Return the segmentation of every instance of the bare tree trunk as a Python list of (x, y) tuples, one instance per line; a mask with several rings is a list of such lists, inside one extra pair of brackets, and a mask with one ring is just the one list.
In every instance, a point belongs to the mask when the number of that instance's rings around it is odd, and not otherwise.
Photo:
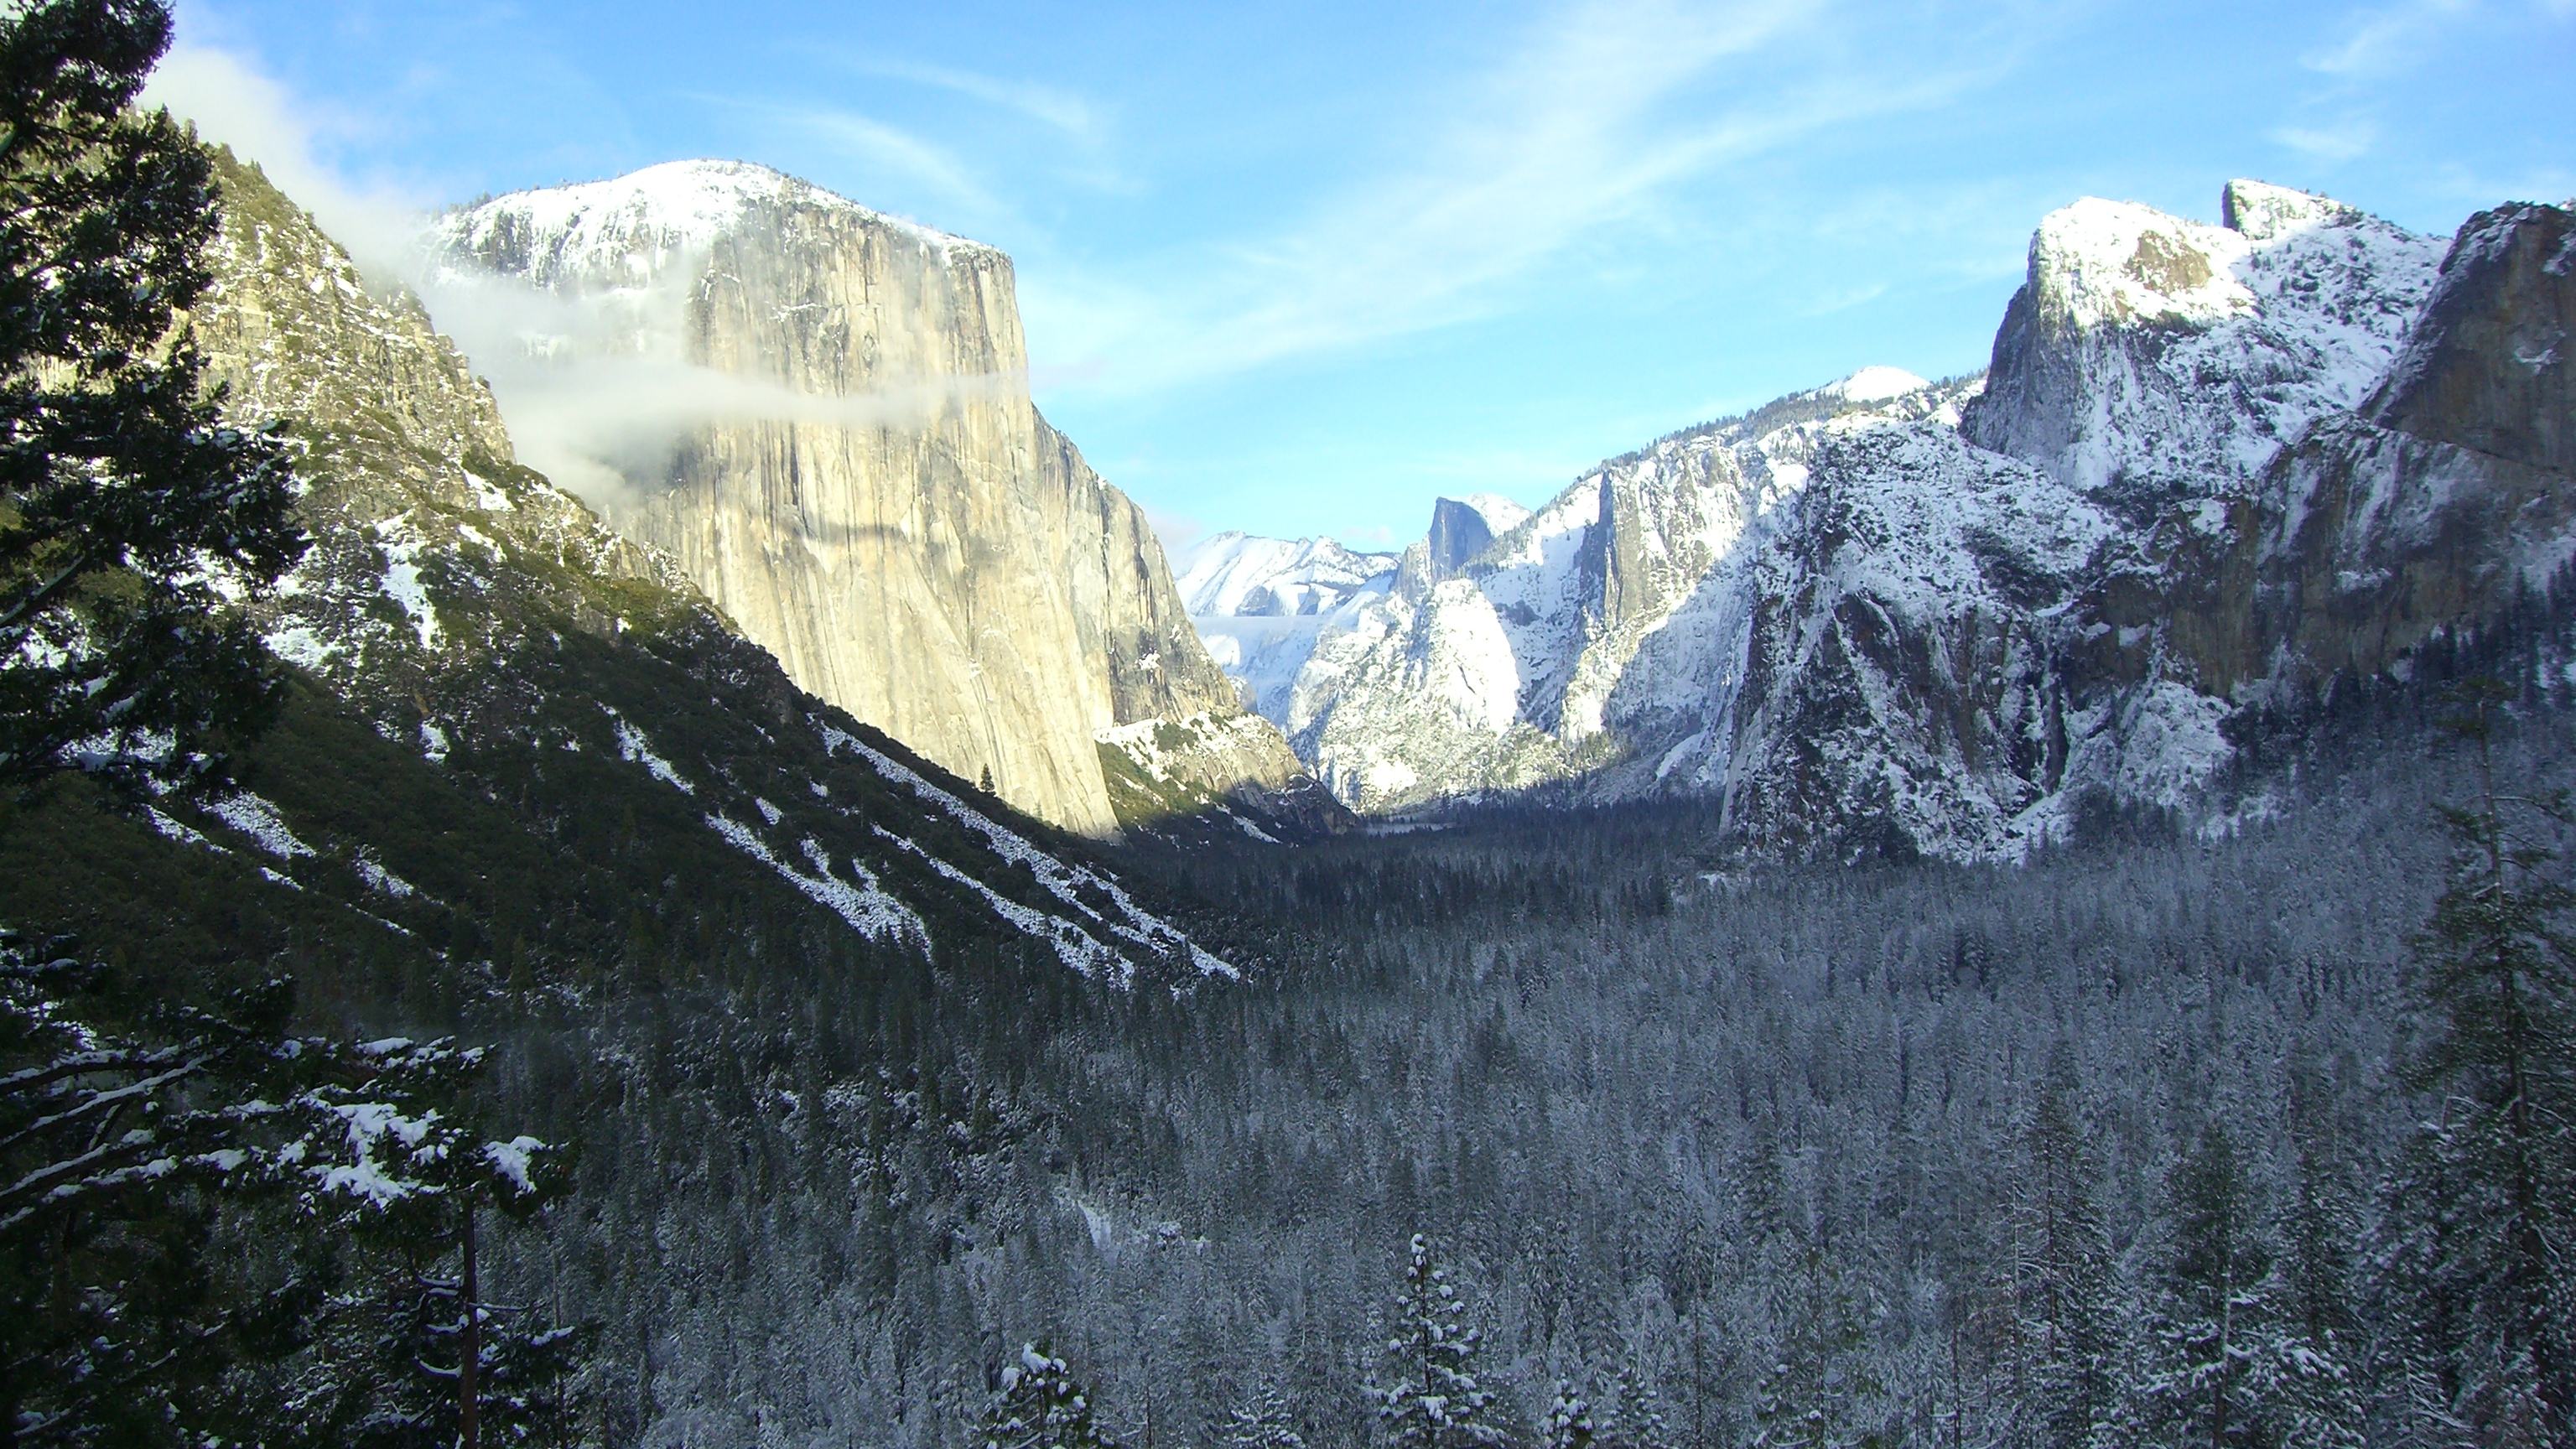
[(461, 1288), (463, 1319), (459, 1381), (459, 1420), (461, 1449), (479, 1449), (479, 1426), (478, 1422), (479, 1316), (473, 1204), (470, 1194), (463, 1198), (462, 1245), (462, 1283)]

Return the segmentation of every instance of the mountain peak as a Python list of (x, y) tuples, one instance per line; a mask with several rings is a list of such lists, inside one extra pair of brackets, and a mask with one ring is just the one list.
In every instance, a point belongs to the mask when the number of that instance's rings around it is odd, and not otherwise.
[(2351, 224), (2366, 215), (2352, 206), (2315, 194), (2242, 178), (2231, 180), (2222, 191), (2222, 222), (2225, 227), (2255, 241), (2267, 241), (2318, 225)]
[(485, 252), (506, 233), (531, 241), (529, 279), (547, 286), (576, 275), (600, 275), (602, 260), (621, 260), (627, 270), (651, 274), (670, 256), (697, 252), (740, 227), (747, 214), (764, 207), (801, 207), (848, 216), (906, 237), (945, 261), (956, 251), (991, 252), (992, 248), (903, 218), (887, 215), (765, 165), (716, 159), (689, 159), (656, 164), (610, 179), (513, 192), (449, 214), (438, 223), (439, 243), (456, 252)]
[(1884, 365), (1871, 365), (1818, 389), (1817, 394), (1837, 397), (1857, 403), (1882, 401), (1929, 387), (1927, 380), (1904, 370)]
[(2085, 197), (2044, 217), (2033, 240), (2029, 274), (2045, 305), (2080, 328), (2152, 318), (2205, 326), (2252, 308), (2255, 298), (2235, 277), (2235, 263), (2249, 251), (2253, 239), (2245, 234), (2176, 217), (2142, 204)]

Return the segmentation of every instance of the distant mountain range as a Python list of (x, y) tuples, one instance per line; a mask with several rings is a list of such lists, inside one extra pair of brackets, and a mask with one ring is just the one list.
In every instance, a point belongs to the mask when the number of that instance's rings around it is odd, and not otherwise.
[(281, 653), (361, 698), (409, 691), (422, 728), (469, 728), (401, 677), (459, 643), (455, 589), (499, 588), (535, 553), (593, 581), (636, 579), (778, 659), (787, 680), (1020, 810), (1097, 838), (1128, 830), (1282, 840), (1347, 828), (1350, 815), (1486, 804), (1595, 805), (1654, 798), (1705, 799), (1735, 847), (1764, 858), (2013, 858), (2066, 831), (2088, 801), (2176, 812), (2209, 827), (2267, 808), (2266, 784), (2228, 769), (2250, 712), (2298, 710), (2338, 679), (2402, 671), (2424, 640), (2494, 620), (2576, 553), (2569, 525), (2569, 212), (2535, 205), (2483, 213), (2446, 244), (2325, 199), (2245, 180), (2224, 188), (2220, 227), (2091, 199), (2044, 218), (1986, 374), (1936, 382), (1877, 367), (1605, 461), (1534, 512), (1491, 494), (1437, 501), (1424, 537), (1397, 555), (1223, 533), (1187, 549), (1175, 574), (1141, 514), (1030, 406), (1009, 259), (747, 164), (688, 161), (605, 182), (505, 196), (445, 215), (432, 237), (432, 299), (459, 318), (505, 317), (478, 342), (553, 464), (580, 478), (608, 528), (521, 464), (492, 398), (410, 302), (370, 297), (329, 242), (246, 169), (232, 172), (238, 254), (285, 246), (306, 291), (289, 295), (245, 259), (206, 324), (243, 414), (367, 432), (366, 490), (314, 514), (332, 569), (292, 596), (272, 637)]
[(2571, 556), (2566, 320), (2576, 312), (2567, 209), (2517, 205), (2478, 215), (2451, 241), (2415, 235), (2334, 201), (2242, 179), (2226, 186), (2216, 228), (2129, 204), (2086, 199), (2044, 218), (1985, 375), (1933, 383), (1879, 367), (1605, 461), (1529, 516), (1477, 500), (1441, 500), (1427, 535), (1398, 558), (1224, 533), (1183, 556), (1182, 593), (1214, 655), (1336, 794), (1359, 811), (1406, 811), (1472, 802), (1599, 803), (1670, 796), (1707, 798), (1745, 849), (1791, 858), (1884, 852), (2010, 858), (2063, 831), (2086, 798), (2175, 811), (2212, 825), (2263, 803), (2225, 788), (2232, 722), (2251, 709), (2296, 707), (2338, 677), (2398, 671), (2426, 638), (2492, 621)]

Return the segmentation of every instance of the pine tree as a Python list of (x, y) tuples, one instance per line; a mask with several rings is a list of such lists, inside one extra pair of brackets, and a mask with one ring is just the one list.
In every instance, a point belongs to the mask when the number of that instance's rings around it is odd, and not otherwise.
[[(1668, 1424), (1658, 1392), (1632, 1364), (1622, 1363), (1611, 1377), (1609, 1407), (1594, 1406), (1593, 1415), (1597, 1441), (1624, 1449), (1665, 1449), (1676, 1442)], [(1690, 1335), (1693, 1351), (1688, 1362), (1695, 1386), (1705, 1386), (1704, 1357), (1705, 1329), (1695, 1314)]]
[(1395, 1332), (1384, 1349), (1384, 1369), (1391, 1383), (1372, 1379), (1368, 1390), (1387, 1440), (1396, 1449), (1466, 1449), (1504, 1444), (1508, 1438), (1492, 1393), (1480, 1385), (1475, 1369), (1482, 1331), (1459, 1322), (1466, 1310), (1445, 1270), (1434, 1263), (1426, 1236), (1416, 1233), (1409, 1243), (1409, 1256), (1395, 1300)]
[[(286, 981), (265, 981), (197, 1006), (163, 1000), (155, 982), (0, 940), (0, 1283), (0, 1419), (21, 1443), (365, 1442), (367, 1424), (456, 1421), (458, 1373), (424, 1374), (421, 1335), (389, 1340), (375, 1324), (431, 1309), (442, 1297), (414, 1280), (377, 1291), (350, 1285), (368, 1255), (434, 1253), (437, 1221), (470, 1183), (507, 1211), (529, 1211), (561, 1182), (554, 1152), (529, 1137), (487, 1141), (459, 1102), (483, 1055), (444, 1043), (350, 1046), (286, 1033), (293, 996)], [(493, 1333), (496, 1418), (516, 1431), (549, 1423), (577, 1336), (536, 1329)], [(396, 1400), (413, 1406), (407, 1417), (374, 1411)]]
[(2270, 1253), (2255, 1231), (2255, 1212), (2240, 1155), (2222, 1124), (2210, 1123), (2168, 1178), (2172, 1240), (2162, 1276), (2163, 1309), (2154, 1322), (2158, 1364), (2145, 1386), (2150, 1417), (2160, 1425), (2168, 1442), (2221, 1448), (2258, 1441), (2259, 1403), (2248, 1402), (2248, 1367), (2268, 1325)]
[(2454, 875), (2417, 944), (2416, 994), (2426, 1038), (2406, 1069), (2409, 1086), (2440, 1098), (2440, 1112), (2391, 1183), (2389, 1271), (2406, 1280), (2418, 1376), (2440, 1388), (2435, 1412), (2492, 1444), (2576, 1443), (2576, 1278), (2568, 1270), (2570, 1202), (2576, 1200), (2576, 943), (2564, 926), (2576, 896), (2554, 878), (2553, 834), (2576, 824), (2565, 790), (2514, 794), (2497, 788), (2493, 741), (2508, 691), (2492, 681), (2473, 681), (2458, 689), (2452, 731), (2474, 748), (2479, 792), (2474, 803), (2441, 810), (2458, 847)]
[(1850, 1271), (1812, 1230), (1793, 1275), (1776, 1285), (1772, 1317), (1784, 1330), (1757, 1396), (1758, 1446), (1767, 1449), (1802, 1446), (1806, 1449), (1833, 1449), (1863, 1441), (1876, 1429), (1868, 1420), (1880, 1387), (1864, 1361), (1869, 1329)]
[(1115, 1443), (1096, 1424), (1086, 1388), (1073, 1376), (1065, 1361), (1052, 1355), (1043, 1342), (1023, 1346), (1018, 1362), (1003, 1368), (1000, 1395), (976, 1431), (975, 1442), (983, 1449), (1115, 1449)]
[(2014, 1210), (2015, 1253), (2010, 1266), (2015, 1407), (2013, 1443), (2078, 1447), (2096, 1441), (2115, 1402), (2110, 1249), (2093, 1192), (2095, 1168), (2077, 1112), (2078, 1086), (2071, 1055), (2062, 1045), (2051, 1056), (2024, 1140), (2023, 1162)]
[(314, 1108), (336, 1125), (353, 1160), (324, 1174), (308, 1200), (310, 1214), (328, 1233), (337, 1288), (317, 1325), (313, 1346), (294, 1363), (300, 1430), (307, 1442), (375, 1447), (502, 1442), (535, 1446), (568, 1441), (579, 1428), (578, 1362), (592, 1331), (585, 1325), (556, 1325), (526, 1306), (493, 1302), (477, 1272), (478, 1229), (491, 1218), (526, 1220), (566, 1192), (569, 1168), (561, 1152), (525, 1134), (498, 1141), (467, 1101), (488, 1054), (445, 1041), (418, 1043), (396, 1040), (359, 1048), (374, 1070), (363, 1080), (310, 1093)]
[[(220, 1381), (241, 1359), (261, 1352), (235, 1314), (256, 1289), (210, 1253), (225, 1209), (285, 1191), (275, 1151), (282, 1135), (236, 1111), (244, 1103), (292, 1098), (316, 1062), (274, 1052), (290, 994), (273, 982), (199, 1008), (161, 1002), (126, 975), (0, 937), (0, 1420), (13, 1444), (76, 1443), (102, 1438), (133, 1444), (176, 1444), (239, 1425), (225, 1404)], [(271, 1308), (294, 1317), (307, 1286), (292, 1279), (269, 1283)]]
[(2316, 1083), (2294, 1078), (2292, 1124), (2299, 1145), (2292, 1192), (2279, 1221), (2280, 1252), (2262, 1297), (2270, 1313), (2247, 1370), (2246, 1398), (2260, 1407), (2267, 1441), (2287, 1449), (2360, 1449), (2367, 1412), (2355, 1358), (2359, 1343), (2352, 1305), (2353, 1247), (2361, 1235), (2357, 1214), (2332, 1162), (2332, 1146), (2314, 1120), (2321, 1092)]
[(1250, 1405), (1237, 1406), (1231, 1410), (1222, 1431), (1222, 1442), (1231, 1449), (1306, 1449), (1305, 1440), (1297, 1428), (1293, 1409), (1277, 1385), (1266, 1384)]
[(170, 38), (170, 15), (160, 0), (37, 0), (0, 14), (0, 790), (18, 790), (76, 763), (120, 777), (180, 783), (221, 771), (224, 747), (274, 709), (282, 676), (225, 595), (264, 590), (300, 557), (307, 541), (292, 515), (291, 481), (279, 439), (225, 427), (200, 387), (201, 364), (185, 331), (169, 338), (174, 318), (197, 301), (212, 279), (202, 255), (217, 226), (207, 156), (165, 112), (138, 115), (128, 107)]
[(1562, 1378), (1554, 1386), (1545, 1427), (1546, 1449), (1589, 1449), (1596, 1441), (1595, 1423), (1590, 1405)]

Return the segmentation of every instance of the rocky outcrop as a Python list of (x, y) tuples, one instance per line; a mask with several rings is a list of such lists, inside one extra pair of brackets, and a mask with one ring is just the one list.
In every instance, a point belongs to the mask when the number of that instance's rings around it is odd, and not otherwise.
[(2239, 180), (2224, 192), (2224, 212), (2253, 226), (2251, 233), (2187, 221), (2132, 203), (2085, 199), (2044, 218), (2031, 244), (2028, 279), (2006, 308), (1983, 396), (1964, 411), (1962, 433), (1980, 447), (2028, 461), (2076, 487), (2142, 497), (2176, 489), (2202, 494), (2251, 480), (2317, 419), (2352, 409), (2385, 370), (2430, 289), (2444, 246), (2328, 200)]
[[(1098, 732), (1155, 718), (1238, 712), (1233, 693), (1186, 623), (1157, 542), (1134, 503), (1098, 479), (1030, 404), (1010, 260), (998, 251), (878, 214), (761, 167), (696, 161), (656, 167), (619, 180), (508, 196), (448, 216), (438, 232), (439, 276), (451, 287), (517, 282), (560, 309), (564, 331), (535, 337), (513, 365), (533, 413), (589, 399), (592, 378), (671, 388), (680, 426), (656, 437), (647, 419), (569, 439), (609, 520), (624, 533), (668, 551), (749, 636), (773, 649), (796, 681), (1023, 808), (1090, 834), (1118, 825), (1098, 756)], [(1283, 742), (1266, 773), (1294, 773)]]
[(2241, 612), (2254, 639), (2273, 650), (2268, 676), (2308, 688), (2340, 672), (2368, 674), (2390, 669), (2437, 631), (2484, 626), (2502, 614), (2524, 589), (2544, 587), (2576, 550), (2576, 397), (2565, 355), (2576, 309), (2576, 216), (2560, 207), (2516, 206), (2481, 214), (2464, 226), (2404, 351), (2358, 414), (2325, 422), (2279, 460), (2251, 524), (2255, 582)]
[[(1079, 646), (1087, 657), (1105, 662), (1110, 721), (1101, 728), (1206, 715), (1228, 718), (1241, 714), (1234, 689), (1194, 632), (1158, 540), (1142, 509), (1093, 473), (1072, 443), (1039, 418), (1037, 424), (1041, 478), (1051, 517), (1036, 542), (1051, 555), (1049, 567), (1069, 583)], [(1234, 779), (1291, 775), (1296, 769), (1275, 731), (1247, 726), (1245, 744), (1226, 753), (1242, 756), (1253, 772)]]
[(2522, 204), (2484, 213), (2468, 221), (2441, 269), (2441, 277), (2409, 345), (2363, 411), (2373, 424), (2524, 466), (2567, 472), (2576, 469), (2576, 365), (2571, 365), (2571, 344), (2576, 344), (2576, 231), (2567, 208)]
[(1444, 576), (1460, 571), (1490, 547), (1498, 529), (1507, 530), (1525, 519), (1529, 511), (1497, 495), (1480, 495), (1471, 499), (1442, 498), (1435, 500), (1433, 518), (1425, 540), (1429, 564)]

